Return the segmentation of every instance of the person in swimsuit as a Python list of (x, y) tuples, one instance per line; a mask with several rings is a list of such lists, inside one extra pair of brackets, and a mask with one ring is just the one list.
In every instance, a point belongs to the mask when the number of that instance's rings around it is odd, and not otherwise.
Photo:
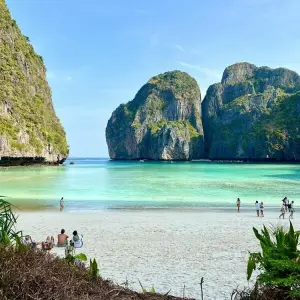
[(63, 211), (64, 207), (64, 198), (62, 197), (60, 201), (60, 211)]
[(282, 215), (283, 218), (284, 219), (286, 211), (285, 210), (285, 202), (283, 201), (280, 211), (281, 211), (281, 213), (279, 217), (280, 219)]
[(260, 216), (263, 217), (264, 217), (264, 205), (262, 201), (260, 204)]
[(240, 198), (237, 198), (237, 199), (236, 203), (238, 212), (240, 212), (240, 207), (241, 203)]
[(290, 214), (289, 219), (293, 219), (293, 215), (295, 210), (294, 207), (294, 201), (292, 201), (290, 205)]
[(42, 242), (42, 249), (45, 250), (51, 250), (55, 244), (55, 242), (53, 236), (49, 237), (51, 236), (49, 236), (47, 237), (45, 242)]
[(68, 245), (68, 240), (69, 236), (66, 234), (64, 229), (62, 229), (60, 234), (58, 234), (58, 241), (57, 246), (60, 247), (64, 247)]

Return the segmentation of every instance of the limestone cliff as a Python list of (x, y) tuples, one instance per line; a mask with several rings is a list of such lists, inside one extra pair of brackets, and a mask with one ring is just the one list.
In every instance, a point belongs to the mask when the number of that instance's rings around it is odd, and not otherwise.
[(212, 159), (248, 159), (253, 160), (272, 159), (285, 161), (300, 160), (300, 76), (296, 73), (285, 68), (272, 69), (265, 67), (260, 67), (247, 63), (237, 63), (225, 69), (221, 82), (210, 86), (202, 104), (203, 123), (206, 143), (206, 155)]
[(11, 17), (4, 0), (0, 0), (0, 158), (1, 156), (0, 164), (8, 164), (53, 163), (59, 163), (64, 161), (68, 154), (68, 149), (65, 132), (60, 122), (55, 113), (52, 102), (50, 89), (46, 80), (46, 71), (42, 57), (36, 54), (30, 42), (28, 37), (22, 35), (15, 21)]
[(110, 157), (113, 159), (142, 159), (165, 160), (189, 160), (193, 158), (199, 158), (203, 156), (204, 146), (204, 141), (201, 117), (201, 99), (200, 90), (196, 81), (186, 73), (178, 71), (174, 71), (161, 74), (152, 78), (139, 90), (134, 99), (126, 104), (120, 105), (113, 113), (107, 125), (106, 132), (106, 136)]

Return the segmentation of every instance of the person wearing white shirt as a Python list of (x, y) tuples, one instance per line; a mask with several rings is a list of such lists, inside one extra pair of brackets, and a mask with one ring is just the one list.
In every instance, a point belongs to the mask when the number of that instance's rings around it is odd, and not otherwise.
[(73, 233), (72, 243), (74, 248), (79, 248), (83, 247), (83, 236), (78, 234), (79, 233), (75, 230)]
[(259, 217), (260, 205), (257, 200), (255, 203), (255, 208), (257, 213), (257, 217)]

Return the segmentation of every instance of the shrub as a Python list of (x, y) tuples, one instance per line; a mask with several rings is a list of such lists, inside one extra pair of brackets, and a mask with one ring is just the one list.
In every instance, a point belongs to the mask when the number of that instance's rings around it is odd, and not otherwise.
[(252, 228), (257, 239), (259, 240), (261, 248), (261, 252), (250, 253), (247, 268), (247, 279), (250, 279), (254, 270), (257, 269), (261, 271), (257, 278), (256, 284), (253, 290), (239, 292), (235, 292), (235, 299), (250, 300), (279, 300), (284, 299), (289, 300), (296, 299), (300, 299), (300, 252), (298, 248), (300, 232), (296, 232), (291, 222), (290, 223), (290, 227), (288, 231), (281, 227), (273, 228), (270, 230), (264, 226), (260, 234), (256, 228)]
[(13, 212), (12, 213), (11, 205), (10, 203), (2, 199), (0, 201), (0, 244), (2, 244), (6, 245), (10, 244), (22, 235), (20, 231), (16, 231), (15, 225), (17, 220), (17, 218)]

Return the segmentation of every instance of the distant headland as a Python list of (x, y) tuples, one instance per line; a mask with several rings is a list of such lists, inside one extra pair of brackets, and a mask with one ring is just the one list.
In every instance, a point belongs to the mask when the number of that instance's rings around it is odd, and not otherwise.
[(273, 69), (266, 67), (259, 67), (245, 62), (232, 65), (225, 69), (221, 82), (210, 86), (202, 103), (200, 89), (195, 79), (183, 72), (177, 71), (167, 72), (153, 77), (139, 90), (134, 99), (126, 104), (120, 105), (113, 113), (107, 125), (106, 136), (110, 158), (118, 160), (134, 160), (138, 159), (161, 160), (190, 160), (199, 159), (222, 160), (255, 161), (300, 161), (300, 77), (297, 73), (284, 68)]

